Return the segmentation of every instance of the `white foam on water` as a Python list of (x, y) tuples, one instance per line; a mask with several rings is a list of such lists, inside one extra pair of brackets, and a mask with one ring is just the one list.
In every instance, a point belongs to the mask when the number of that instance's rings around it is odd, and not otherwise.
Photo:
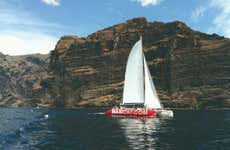
[(48, 119), (49, 117), (49, 115), (47, 114), (43, 116), (45, 117), (43, 118)]
[(104, 112), (97, 112), (95, 113), (87, 113), (90, 115), (104, 115)]

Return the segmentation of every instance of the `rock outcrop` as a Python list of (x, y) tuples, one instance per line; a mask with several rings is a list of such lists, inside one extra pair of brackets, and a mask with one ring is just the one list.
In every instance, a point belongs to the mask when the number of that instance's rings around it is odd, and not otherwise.
[[(156, 22), (147, 22), (145, 18), (136, 18), (114, 26), (99, 31), (84, 38), (76, 36), (65, 36), (60, 39), (55, 48), (51, 53), (48, 61), (48, 56), (32, 56), (14, 57), (0, 55), (0, 61), (5, 62), (8, 66), (0, 64), (0, 76), (2, 84), (0, 86), (0, 104), (4, 106), (23, 106), (28, 105), (32, 106), (63, 107), (94, 106), (108, 106), (120, 103), (122, 98), (123, 84), (125, 72), (125, 68), (129, 52), (134, 44), (142, 34), (144, 51), (152, 76), (160, 98), (165, 107), (175, 108), (198, 109), (207, 109), (230, 108), (230, 40), (215, 34), (211, 35), (202, 33), (191, 29), (183, 23), (178, 21), (168, 23)], [(11, 96), (6, 94), (8, 90)]]

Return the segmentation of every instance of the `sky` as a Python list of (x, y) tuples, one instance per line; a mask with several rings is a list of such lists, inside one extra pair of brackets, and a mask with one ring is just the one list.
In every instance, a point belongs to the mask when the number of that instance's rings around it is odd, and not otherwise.
[(143, 16), (149, 21), (171, 22), (177, 20), (184, 22), (190, 27), (195, 30), (210, 34), (215, 33), (230, 38), (230, 0), (0, 0), (0, 52), (11, 55), (20, 55), (36, 53), (46, 54), (55, 48), (56, 43), (62, 35), (76, 35), (83, 37), (102, 29), (125, 21), (132, 18)]

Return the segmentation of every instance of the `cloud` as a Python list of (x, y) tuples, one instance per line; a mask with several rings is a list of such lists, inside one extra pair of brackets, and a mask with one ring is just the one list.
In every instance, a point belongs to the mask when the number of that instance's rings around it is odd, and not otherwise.
[(202, 6), (200, 6), (196, 8), (192, 11), (192, 16), (191, 16), (193, 21), (197, 22), (200, 18), (204, 16), (204, 12), (205, 12), (207, 8)]
[(230, 0), (209, 0), (208, 3), (206, 3), (203, 5), (196, 8), (192, 11), (191, 17), (192, 21), (196, 22), (207, 14), (210, 13), (210, 14), (211, 15), (207, 16), (210, 20), (211, 24), (210, 22), (209, 27), (207, 27), (207, 32), (211, 34), (214, 33), (216, 33), (224, 36), (230, 38)]
[(5, 31), (0, 33), (0, 42), (1, 40), (0, 47), (0, 51), (4, 53), (4, 54), (15, 55), (22, 55), (36, 53), (46, 54), (50, 52), (49, 51), (54, 49), (57, 41), (57, 38), (44, 33), (39, 33), (41, 32), (30, 30), (32, 31)]
[(43, 27), (58, 28), (62, 28), (62, 26), (61, 25), (57, 23), (53, 23), (47, 22), (43, 20), (32, 15), (31, 14), (31, 13), (21, 10), (19, 10), (16, 8), (9, 8), (1, 9), (1, 6), (0, 9), (0, 23), (3, 25), (14, 25), (36, 27)]
[(211, 11), (213, 11), (213, 9), (215, 9), (217, 10), (217, 14), (214, 18), (212, 22), (212, 26), (209, 28), (209, 32), (214, 33), (222, 34), (227, 37), (230, 37), (230, 0), (210, 0), (210, 6), (209, 6)]
[(14, 55), (21, 55), (35, 53), (47, 53), (51, 50), (53, 50), (56, 44), (58, 37), (53, 35), (52, 33), (57, 33), (58, 30), (59, 34), (64, 28), (62, 25), (44, 20), (44, 19), (36, 16), (32, 13), (22, 7), (24, 6), (20, 3), (13, 3), (14, 1), (5, 0), (1, 0), (0, 3), (0, 51), (5, 54)]
[(60, 4), (60, 0), (43, 0), (41, 1), (48, 5), (55, 6), (59, 6)]
[(164, 0), (130, 0), (133, 2), (138, 2), (144, 7), (150, 5), (157, 5)]

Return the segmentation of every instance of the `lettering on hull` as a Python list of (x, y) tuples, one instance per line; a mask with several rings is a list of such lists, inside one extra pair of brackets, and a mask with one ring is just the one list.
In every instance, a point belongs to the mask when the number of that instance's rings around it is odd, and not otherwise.
[(132, 109), (112, 109), (112, 114), (117, 115), (148, 115), (148, 110), (144, 110)]

